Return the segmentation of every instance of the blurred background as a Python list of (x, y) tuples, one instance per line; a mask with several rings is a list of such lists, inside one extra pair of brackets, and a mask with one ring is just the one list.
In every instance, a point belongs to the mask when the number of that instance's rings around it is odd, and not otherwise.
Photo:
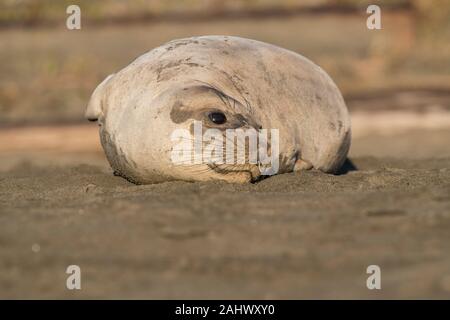
[[(422, 298), (449, 298), (450, 287), (450, 0), (279, 0), (186, 0), (182, 1), (132, 0), (0, 0), (0, 297), (13, 298), (223, 298)], [(99, 143), (97, 125), (83, 119), (84, 110), (94, 88), (108, 75), (121, 69), (141, 54), (172, 39), (207, 34), (241, 36), (268, 42), (301, 53), (325, 69), (341, 90), (351, 113), (353, 138), (349, 156), (358, 169), (337, 177), (312, 171), (281, 175), (250, 185), (175, 182), (138, 186), (113, 176)], [(83, 271), (82, 290), (77, 293), (67, 290), (65, 269), (72, 264), (80, 265)], [(373, 264), (382, 266), (382, 291), (366, 289), (366, 266)], [(380, 5), (382, 30), (369, 30), (366, 25), (368, 4)], [(66, 29), (67, 6), (74, 4), (81, 7), (81, 30)]]
[[(102, 1), (0, 0), (0, 129), (0, 151), (3, 155), (3, 165), (16, 162), (18, 154), (25, 156), (33, 151), (55, 152), (59, 155), (65, 152), (100, 152), (95, 125), (84, 124), (83, 113), (91, 92), (106, 76), (121, 69), (141, 54), (169, 40), (198, 35), (217, 34), (242, 36), (275, 44), (303, 54), (325, 69), (341, 89), (352, 114), (354, 139), (351, 156), (368, 155), (422, 157), (449, 156), (448, 140), (450, 135), (450, 0), (401, 0), (381, 1), (349, 0), (231, 0), (186, 0), (182, 1), (140, 0), (131, 1), (111, 0)], [(75, 3), (81, 7), (81, 30), (67, 30), (66, 25), (66, 7)], [(378, 4), (381, 8), (382, 30), (369, 30), (366, 26), (368, 4)]]

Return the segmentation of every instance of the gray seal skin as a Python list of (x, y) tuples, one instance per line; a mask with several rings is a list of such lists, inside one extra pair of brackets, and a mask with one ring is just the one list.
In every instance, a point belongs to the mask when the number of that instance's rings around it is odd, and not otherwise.
[[(176, 129), (192, 130), (193, 120), (202, 121), (204, 128), (216, 128), (222, 131), (231, 128), (279, 129), (279, 173), (289, 172), (314, 168), (329, 173), (335, 173), (344, 163), (350, 146), (351, 134), (349, 114), (340, 91), (328, 75), (319, 67), (301, 55), (273, 45), (249, 39), (227, 36), (202, 36), (171, 41), (142, 55), (125, 68), (105, 79), (94, 91), (85, 114), (86, 118), (99, 123), (101, 142), (111, 166), (116, 173), (135, 183), (152, 183), (173, 180), (202, 181), (211, 180), (223, 180), (240, 183), (255, 181), (261, 176), (257, 165), (251, 164), (212, 166), (208, 164), (176, 165), (171, 160), (171, 153), (174, 143), (171, 139), (172, 132)], [(209, 116), (214, 110), (226, 115), (226, 122), (222, 124), (213, 123)]]

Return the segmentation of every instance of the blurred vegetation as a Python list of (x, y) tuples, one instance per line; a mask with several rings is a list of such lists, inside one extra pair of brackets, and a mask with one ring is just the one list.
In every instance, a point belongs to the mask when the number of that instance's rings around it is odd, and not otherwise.
[(230, 0), (226, 1), (220, 0), (105, 0), (98, 1), (82, 0), (0, 0), (0, 26), (28, 26), (61, 24), (65, 22), (65, 10), (69, 5), (76, 4), (82, 8), (83, 23), (106, 23), (138, 21), (158, 21), (171, 18), (178, 19), (185, 17), (193, 19), (200, 17), (206, 18), (210, 17), (217, 18), (222, 14), (226, 17), (238, 16), (247, 13), (251, 15), (259, 12), (272, 13), (287, 13), (325, 9), (338, 11), (353, 10), (361, 10), (372, 4), (378, 4), (384, 9), (409, 8), (416, 13), (421, 31), (427, 34), (438, 32), (444, 26), (448, 32), (450, 24), (450, 0)]
[(247, 11), (255, 13), (261, 11), (286, 10), (317, 9), (324, 8), (348, 10), (356, 8), (362, 8), (375, 3), (381, 5), (385, 8), (395, 8), (408, 6), (415, 2), (406, 0), (297, 0), (201, 0), (134, 0), (130, 1), (118, 0), (104, 0), (98, 1), (84, 0), (0, 0), (0, 25), (8, 26), (19, 25), (28, 26), (51, 24), (62, 22), (64, 18), (62, 14), (67, 6), (73, 4), (79, 5), (83, 11), (84, 20), (89, 23), (99, 23), (113, 21), (128, 21), (144, 19), (155, 20), (172, 16), (177, 17), (188, 15), (194, 18), (199, 15), (203, 16), (212, 14), (229, 13), (241, 14)]
[[(137, 56), (169, 40), (197, 35), (224, 34), (247, 37), (275, 44), (303, 54), (324, 68), (336, 82), (346, 97), (402, 88), (450, 90), (450, 0), (391, 0), (387, 1), (361, 0), (236, 0), (232, 1), (212, 0), (137, 0), (133, 1), (115, 0), (94, 1), (84, 0), (0, 0), (0, 121), (0, 125), (7, 124), (61, 121), (81, 121), (84, 108), (93, 89), (103, 78), (125, 66)], [(82, 30), (70, 31), (65, 28), (66, 6), (77, 3), (82, 8)], [(365, 23), (367, 16), (365, 8), (374, 2), (382, 7), (382, 30), (368, 30)], [(258, 12), (268, 13), (261, 16)]]

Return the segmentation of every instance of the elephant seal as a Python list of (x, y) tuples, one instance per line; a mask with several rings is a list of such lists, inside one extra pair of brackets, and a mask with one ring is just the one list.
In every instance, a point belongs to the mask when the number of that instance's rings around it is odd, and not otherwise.
[[(86, 118), (99, 124), (101, 142), (111, 166), (116, 174), (136, 183), (152, 183), (173, 180), (199, 181), (218, 180), (241, 183), (254, 181), (261, 177), (262, 172), (260, 162), (217, 163), (210, 160), (178, 163), (173, 161), (173, 154), (177, 144), (173, 139), (174, 132), (184, 130), (188, 135), (178, 135), (179, 142), (205, 146), (205, 141), (195, 142), (195, 135), (210, 129), (223, 135), (234, 130), (276, 130), (277, 139), (274, 143), (267, 135), (265, 142), (269, 153), (276, 154), (277, 170), (269, 174), (289, 172), (314, 168), (329, 173), (335, 173), (345, 161), (350, 145), (351, 134), (349, 114), (340, 91), (328, 75), (319, 67), (301, 55), (267, 43), (238, 37), (224, 36), (201, 36), (171, 41), (140, 56), (125, 68), (105, 79), (93, 92), (85, 114)], [(223, 151), (236, 155), (236, 151), (229, 151), (222, 140)], [(196, 134), (194, 125), (201, 125)], [(189, 155), (185, 160), (192, 160), (195, 156)], [(248, 146), (250, 137), (243, 143)]]

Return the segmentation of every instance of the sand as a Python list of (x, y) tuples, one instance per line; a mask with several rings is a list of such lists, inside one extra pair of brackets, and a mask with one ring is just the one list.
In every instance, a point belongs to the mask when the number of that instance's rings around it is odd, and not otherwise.
[[(73, 148), (58, 152), (58, 145), (47, 144), (39, 151), (19, 141), (32, 141), (25, 130), (19, 130), (26, 138), (21, 140), (19, 131), (3, 135), (0, 174), (0, 298), (273, 298), (448, 298), (450, 294), (450, 159), (448, 153), (449, 130), (439, 129), (434, 131), (404, 132), (386, 136), (357, 131), (350, 156), (357, 169), (341, 175), (330, 175), (313, 171), (275, 176), (255, 184), (237, 185), (217, 182), (205, 183), (172, 182), (141, 186), (134, 185), (112, 174), (100, 150), (96, 150), (89, 135), (69, 135), (64, 139), (86, 137), (84, 152), (74, 141), (66, 140)], [(82, 274), (82, 290), (66, 290), (66, 267), (74, 264), (80, 266)], [(382, 274), (382, 290), (368, 290), (366, 268), (373, 264), (380, 265)], [(53, 136), (64, 137), (65, 128), (59, 136), (56, 128)], [(16, 137), (8, 147), (4, 141)], [(50, 128), (35, 131), (37, 136)]]

